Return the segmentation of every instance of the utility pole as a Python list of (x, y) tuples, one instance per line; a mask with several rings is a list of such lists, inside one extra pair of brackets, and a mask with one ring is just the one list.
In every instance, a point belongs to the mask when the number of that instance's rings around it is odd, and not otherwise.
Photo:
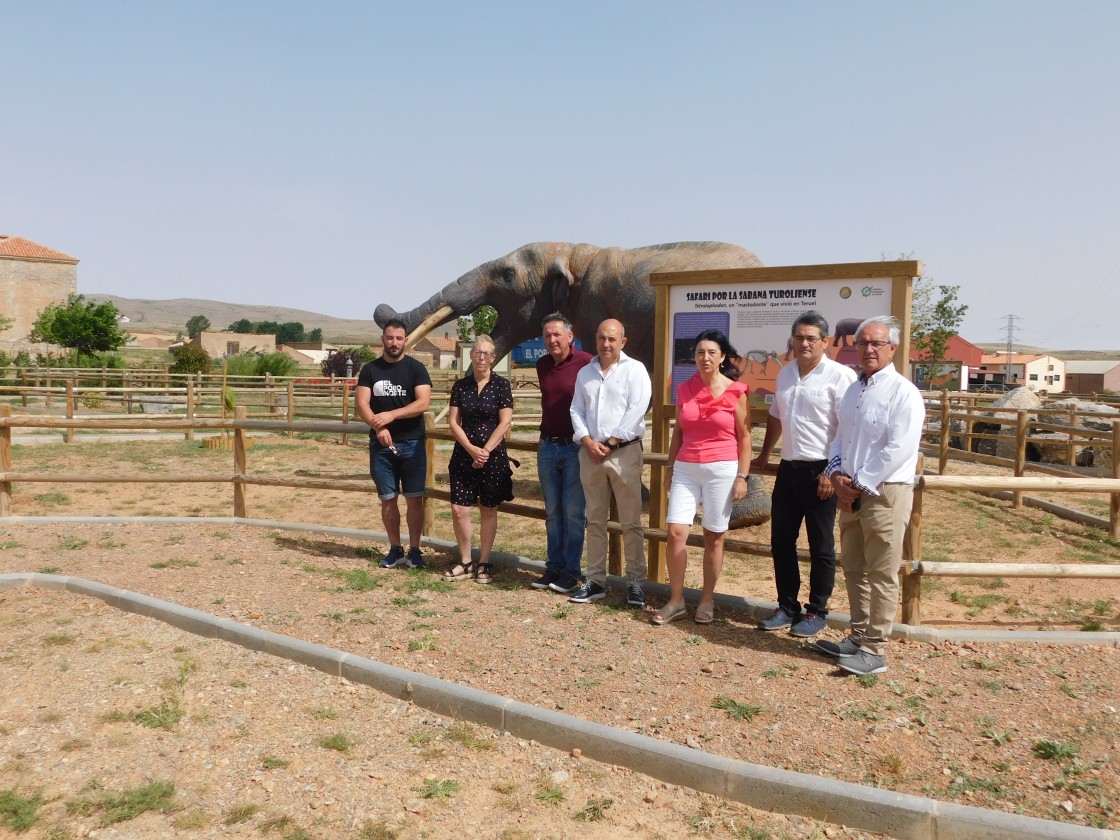
[(1012, 369), (1013, 345), (1015, 329), (1015, 321), (1020, 320), (1015, 314), (1010, 314), (1005, 317), (1007, 321), (1007, 325), (1003, 328), (1006, 333), (1005, 366), (1005, 390), (1012, 377)]

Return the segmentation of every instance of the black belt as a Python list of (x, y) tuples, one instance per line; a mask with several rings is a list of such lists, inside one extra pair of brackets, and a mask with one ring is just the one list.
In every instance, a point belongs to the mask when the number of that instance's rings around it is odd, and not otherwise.
[(613, 449), (619, 449), (632, 445), (630, 444), (639, 443), (642, 439), (640, 438), (636, 438), (621, 442), (619, 442)]
[(540, 435), (540, 441), (543, 442), (558, 445), (569, 445), (573, 443), (573, 441), (571, 437)]
[(827, 466), (828, 459), (811, 461), (797, 460), (790, 460), (784, 459), (779, 463), (793, 469), (820, 469)]

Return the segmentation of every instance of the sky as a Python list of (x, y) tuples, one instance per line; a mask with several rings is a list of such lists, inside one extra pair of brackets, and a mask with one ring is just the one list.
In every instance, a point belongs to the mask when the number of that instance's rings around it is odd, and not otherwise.
[(369, 318), (379, 302), (407, 310), (473, 267), (533, 241), (554, 240), (627, 247), (687, 240), (720, 240), (746, 246), (770, 266), (918, 258), (934, 283), (958, 286), (968, 310), (960, 334), (975, 342), (1003, 341), (1012, 314), (1016, 343), (1059, 349), (1120, 349), (1113, 309), (1120, 290), (1120, 61), (1115, 44), (1120, 2), (945, 1), (933, 2), (709, 2), (615, 1), (333, 2), (4, 0), (0, 5), (0, 233), (22, 236), (79, 258), (78, 291), (147, 299), (192, 298), (284, 306), (347, 318)]

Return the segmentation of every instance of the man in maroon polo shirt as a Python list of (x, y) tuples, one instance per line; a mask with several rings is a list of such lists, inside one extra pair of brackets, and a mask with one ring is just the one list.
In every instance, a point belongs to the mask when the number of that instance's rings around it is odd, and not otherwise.
[(542, 320), (543, 341), (547, 354), (538, 359), (536, 367), (541, 393), (542, 415), (537, 463), (546, 512), (547, 554), (546, 572), (530, 586), (567, 594), (579, 587), (581, 580), (581, 563), (586, 525), (584, 495), (580, 478), (579, 453), (580, 443), (574, 440), (570, 412), (577, 372), (593, 358), (591, 354), (573, 346), (574, 337), (572, 323), (561, 313), (552, 313)]

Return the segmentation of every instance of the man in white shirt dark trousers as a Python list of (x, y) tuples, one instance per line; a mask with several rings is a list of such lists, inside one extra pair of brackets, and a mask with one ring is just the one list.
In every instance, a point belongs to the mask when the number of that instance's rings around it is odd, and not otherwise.
[(598, 326), (596, 337), (597, 356), (578, 372), (570, 411), (575, 440), (583, 444), (579, 454), (580, 476), (586, 502), (586, 583), (568, 599), (574, 603), (595, 602), (606, 597), (607, 522), (611, 495), (615, 497), (624, 543), (625, 569), (628, 584), (627, 605), (639, 608), (646, 606), (642, 585), (647, 577), (642, 523), (642, 441), (645, 431), (645, 416), (652, 394), (651, 381), (645, 365), (623, 353), (626, 339), (624, 327), (618, 320), (607, 319)]
[(862, 370), (859, 379), (848, 390), (841, 401), (838, 431), (832, 443), (827, 471), (836, 492), (840, 512), (841, 559), (851, 611), (851, 634), (841, 642), (818, 641), (815, 648), (838, 659), (839, 668), (856, 675), (886, 672), (884, 653), (898, 605), (898, 576), (904, 538), (913, 503), (913, 487), (925, 409), (919, 390), (896, 370), (892, 361), (899, 342), (899, 323), (889, 315), (865, 319), (855, 334)]
[[(775, 443), (782, 438), (782, 456), (772, 496), (771, 515), (771, 544), (778, 606), (771, 615), (757, 624), (760, 630), (777, 630), (788, 626), (793, 636), (810, 639), (826, 627), (827, 604), (834, 588), (836, 560), (834, 531), (837, 502), (832, 484), (825, 472), (831, 441), (836, 432), (841, 398), (857, 377), (853, 370), (827, 357), (828, 321), (815, 311), (807, 311), (795, 319), (791, 333), (796, 364), (787, 365), (779, 372), (764, 439), (754, 466), (764, 468)], [(799, 596), (801, 580), (796, 541), (804, 520), (811, 558), (808, 599), (803, 614)]]

